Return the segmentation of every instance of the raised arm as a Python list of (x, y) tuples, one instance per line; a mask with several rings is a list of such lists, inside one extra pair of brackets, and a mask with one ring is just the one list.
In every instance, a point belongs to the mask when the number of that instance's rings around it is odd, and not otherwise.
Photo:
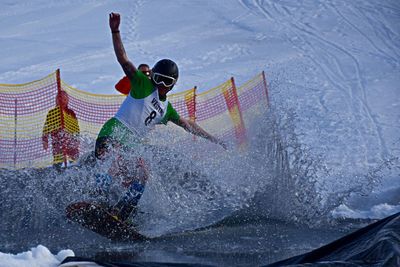
[(216, 138), (207, 132), (194, 122), (190, 120), (185, 119), (181, 117), (176, 121), (173, 121), (174, 123), (183, 128), (187, 131), (193, 134), (204, 138), (209, 140), (214, 143), (221, 145), (224, 149), (228, 149), (227, 148), (226, 144), (222, 141)]
[(131, 79), (134, 75), (136, 71), (136, 67), (134, 66), (132, 62), (130, 62), (125, 51), (121, 38), (119, 29), (120, 21), (120, 14), (116, 13), (110, 13), (109, 18), (109, 25), (112, 33), (112, 37), (114, 49), (117, 59), (123, 69), (124, 73)]

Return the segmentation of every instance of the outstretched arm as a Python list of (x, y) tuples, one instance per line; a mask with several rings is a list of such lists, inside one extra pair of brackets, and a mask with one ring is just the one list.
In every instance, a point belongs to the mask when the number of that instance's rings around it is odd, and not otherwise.
[(190, 120), (185, 119), (181, 117), (176, 121), (173, 121), (174, 123), (183, 128), (187, 131), (193, 134), (204, 138), (209, 140), (214, 143), (221, 145), (224, 149), (228, 149), (225, 143), (218, 139), (213, 136), (200, 127), (199, 125), (194, 122)]
[(130, 62), (126, 54), (121, 38), (119, 29), (120, 21), (120, 14), (116, 13), (111, 13), (109, 16), (109, 25), (112, 33), (112, 37), (114, 49), (117, 59), (123, 69), (123, 70), (128, 77), (131, 78), (133, 77), (136, 71), (136, 67), (134, 66), (132, 62)]

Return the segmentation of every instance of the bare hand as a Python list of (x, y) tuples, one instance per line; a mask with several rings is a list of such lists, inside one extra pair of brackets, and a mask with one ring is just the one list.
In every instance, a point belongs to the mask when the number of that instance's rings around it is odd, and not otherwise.
[(109, 24), (111, 31), (117, 31), (119, 30), (120, 20), (120, 14), (118, 13), (113, 13), (113, 12), (109, 14)]

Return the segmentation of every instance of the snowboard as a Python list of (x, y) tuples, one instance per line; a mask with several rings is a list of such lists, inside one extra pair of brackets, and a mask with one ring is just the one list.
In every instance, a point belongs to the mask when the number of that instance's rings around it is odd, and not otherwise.
[(70, 220), (78, 223), (84, 227), (90, 230), (111, 240), (116, 241), (137, 241), (148, 240), (149, 238), (137, 232), (135, 228), (131, 225), (120, 220), (116, 217), (109, 213), (105, 207), (93, 203), (85, 202), (78, 202), (70, 204), (66, 208), (66, 217)]

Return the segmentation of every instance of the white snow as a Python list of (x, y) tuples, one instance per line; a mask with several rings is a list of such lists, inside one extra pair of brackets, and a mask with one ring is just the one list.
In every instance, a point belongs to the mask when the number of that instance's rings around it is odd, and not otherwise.
[(16, 254), (9, 254), (0, 252), (0, 267), (54, 267), (58, 266), (60, 262), (69, 256), (75, 256), (73, 250), (62, 250), (55, 255), (52, 254), (47, 248), (42, 245), (37, 245), (39, 246), (33, 248), (29, 251)]
[(363, 210), (351, 209), (347, 206), (344, 204), (340, 205), (338, 208), (333, 211), (333, 216), (337, 218), (343, 218), (364, 219), (368, 219), (383, 218), (392, 214), (394, 214), (400, 212), (400, 205), (395, 206), (385, 203), (381, 203), (383, 204), (376, 205), (371, 207), (370, 210)]
[[(390, 161), (375, 189), (374, 202), (356, 201), (342, 204), (333, 215), (354, 218), (382, 218), (400, 210), (399, 196), (385, 197), (385, 192), (398, 192), (400, 187), (399, 167), (400, 145), (400, 60), (400, 2), (395, 0), (374, 1), (370, 0), (301, 0), (297, 1), (253, 0), (222, 1), (216, 0), (199, 1), (127, 0), (67, 0), (63, 1), (49, 0), (1, 0), (0, 5), (0, 59), (0, 83), (23, 83), (39, 79), (60, 68), (62, 80), (79, 89), (97, 93), (115, 94), (114, 84), (124, 75), (114, 56), (108, 24), (108, 14), (113, 11), (122, 14), (121, 33), (128, 56), (135, 64), (144, 63), (153, 64), (159, 59), (167, 57), (175, 60), (179, 64), (181, 76), (175, 91), (187, 90), (196, 84), (202, 92), (234, 76), (239, 85), (264, 69), (267, 74), (272, 102), (290, 107), (299, 115), (298, 130), (302, 135), (302, 140), (315, 154), (323, 154), (326, 166), (331, 170), (333, 180), (325, 183), (339, 188), (347, 178), (364, 175), (383, 163)], [(64, 250), (55, 255), (39, 244), (30, 251), (14, 255), (0, 252), (0, 266), (55, 266), (65, 257), (74, 254), (69, 250)]]

